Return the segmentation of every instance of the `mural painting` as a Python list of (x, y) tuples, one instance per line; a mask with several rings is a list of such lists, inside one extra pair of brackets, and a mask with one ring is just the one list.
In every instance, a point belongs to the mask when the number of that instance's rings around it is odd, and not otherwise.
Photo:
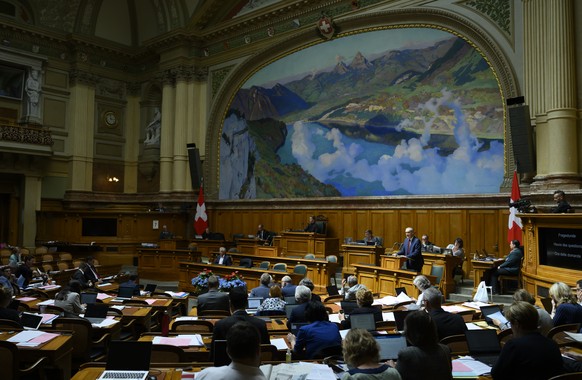
[(428, 28), (392, 28), (346, 36), (307, 47), (268, 64), (254, 73), (235, 94), (224, 119), (220, 142), (220, 199), (323, 197), (497, 193), (504, 177), (504, 145), (503, 101), (498, 82), (487, 62), (475, 48), (462, 38), (443, 30)]

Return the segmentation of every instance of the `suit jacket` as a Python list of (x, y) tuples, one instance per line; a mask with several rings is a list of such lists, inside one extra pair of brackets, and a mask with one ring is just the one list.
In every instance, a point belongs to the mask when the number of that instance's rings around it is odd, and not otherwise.
[(308, 304), (307, 302), (300, 304), (292, 309), (290, 316), (287, 322), (287, 327), (290, 328), (292, 323), (303, 323), (308, 322), (308, 321), (305, 315), (306, 308)]
[(270, 232), (266, 230), (263, 229), (262, 231), (257, 231), (256, 237), (260, 239), (261, 240), (270, 240)]
[(205, 293), (198, 296), (197, 305), (197, 310), (198, 312), (206, 310), (221, 310), (230, 311), (230, 305), (228, 293), (220, 292), (216, 289), (212, 289)]
[(85, 276), (88, 281), (90, 280), (91, 281), (94, 283), (99, 279), (99, 276), (96, 268), (93, 266), (89, 264), (88, 265), (89, 266), (88, 268), (85, 272)]
[(304, 232), (312, 232), (320, 234), (321, 232), (321, 231), (316, 221), (315, 223), (311, 223), (306, 226), (304, 230)]
[(285, 297), (290, 297), (295, 295), (295, 290), (297, 286), (292, 284), (288, 284), (290, 285), (287, 285), (281, 289), (282, 291), (282, 295)]
[[(424, 261), (421, 250), (421, 241), (415, 235), (410, 239), (406, 237), (397, 255), (402, 255), (407, 257), (406, 268), (421, 272), (424, 264)], [(410, 249), (409, 246), (409, 239), (410, 241)]]
[(519, 248), (514, 248), (509, 254), (506, 259), (499, 267), (505, 269), (512, 274), (518, 274), (521, 268), (521, 260), (523, 256), (523, 251)]
[(90, 287), (88, 283), (88, 280), (85, 274), (81, 269), (77, 269), (73, 275), (72, 274), (72, 279), (75, 280), (79, 281), (80, 285), (81, 283), (81, 288), (86, 288)]
[[(232, 258), (231, 256), (226, 254), (224, 257), (222, 265), (227, 266), (232, 266), (233, 262)], [(213, 264), (218, 265), (219, 265), (220, 255), (218, 255), (215, 259), (213, 263)]]
[(217, 322), (214, 327), (213, 334), (213, 340), (225, 340), (228, 331), (232, 326), (238, 322), (245, 321), (250, 323), (255, 326), (258, 330), (260, 334), (261, 338), (261, 344), (270, 344), (270, 340), (268, 331), (264, 320), (248, 315), (245, 310), (238, 310), (233, 313), (233, 315), (222, 319)]
[(437, 327), (438, 336), (440, 340), (448, 336), (455, 335), (464, 334), (467, 328), (462, 316), (455, 314), (447, 312), (441, 308), (440, 309), (428, 311)]
[(257, 287), (252, 289), (250, 293), (250, 297), (260, 297), (265, 299), (270, 297), (270, 288), (262, 284)]
[(450, 356), (450, 351), (448, 347), (439, 343), (438, 345), (428, 348), (422, 348), (415, 346), (410, 346), (403, 349), (398, 353), (398, 359), (396, 364), (396, 368), (400, 374), (403, 380), (416, 380), (420, 379), (443, 380), (448, 380), (452, 379), (452, 364)]

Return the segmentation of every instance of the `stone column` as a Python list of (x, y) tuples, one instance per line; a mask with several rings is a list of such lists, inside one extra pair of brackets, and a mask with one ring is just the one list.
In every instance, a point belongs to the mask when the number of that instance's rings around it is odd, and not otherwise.
[(95, 75), (77, 70), (70, 72), (70, 100), (67, 119), (68, 119), (67, 127), (69, 135), (67, 143), (67, 151), (70, 155), (69, 168), (69, 189), (75, 191), (92, 191), (92, 180), (94, 148), (95, 110), (95, 85), (98, 79)]
[(32, 176), (28, 174), (25, 176), (24, 187), (24, 198), (22, 214), (22, 223), (23, 227), (22, 236), (22, 245), (25, 247), (32, 247), (36, 246), (36, 232), (37, 228), (36, 221), (36, 212), (40, 210), (41, 206), (41, 200), (42, 180), (40, 176)]
[(173, 159), (173, 191), (186, 191), (188, 188), (186, 184), (186, 180), (189, 176), (188, 156), (186, 144), (190, 141), (187, 140), (187, 131), (189, 127), (188, 122), (188, 109), (194, 107), (191, 101), (188, 97), (188, 91), (189, 81), (192, 76), (192, 71), (190, 67), (181, 67), (174, 70), (176, 77), (176, 97), (174, 115), (175, 113)]
[(160, 192), (171, 192), (173, 183), (172, 181), (173, 175), (173, 157), (174, 135), (174, 122), (175, 100), (176, 97), (173, 77), (169, 70), (163, 73), (162, 106), (162, 115), (160, 145)]
[[(188, 141), (195, 143), (199, 150), (201, 161), (204, 163), (206, 144), (206, 135), (208, 123), (209, 96), (207, 96), (208, 90), (208, 68), (196, 68), (194, 80), (190, 90), (191, 94), (191, 104), (195, 104), (198, 106), (194, 109), (193, 107), (189, 108), (188, 118), (190, 127), (188, 129)], [(204, 164), (202, 166), (202, 175), (204, 178)], [(213, 179), (218, 181), (218, 177)], [(198, 189), (193, 189), (191, 190), (198, 191)]]

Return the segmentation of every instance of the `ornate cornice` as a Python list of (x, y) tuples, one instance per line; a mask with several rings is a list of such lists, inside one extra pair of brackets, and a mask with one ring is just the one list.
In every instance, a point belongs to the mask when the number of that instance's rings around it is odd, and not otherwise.
[(70, 85), (83, 84), (90, 86), (96, 86), (98, 82), (102, 79), (98, 75), (79, 69), (72, 69), (69, 73), (69, 79)]

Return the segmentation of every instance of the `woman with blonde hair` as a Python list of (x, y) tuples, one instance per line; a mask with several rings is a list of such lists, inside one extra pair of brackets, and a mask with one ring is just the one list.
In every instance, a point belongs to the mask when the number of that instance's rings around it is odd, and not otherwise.
[(390, 380), (400, 380), (401, 377), (397, 370), (384, 363), (379, 363), (379, 348), (377, 343), (373, 336), (367, 331), (362, 329), (350, 329), (342, 343), (343, 353), (344, 359), (350, 368), (348, 372), (344, 374), (342, 380), (360, 380), (367, 379)]
[(553, 309), (553, 319), (554, 327), (566, 324), (578, 323), (582, 323), (582, 306), (577, 303), (577, 299), (573, 294), (571, 288), (566, 284), (562, 282), (556, 282), (550, 287), (549, 292), (552, 301)]

